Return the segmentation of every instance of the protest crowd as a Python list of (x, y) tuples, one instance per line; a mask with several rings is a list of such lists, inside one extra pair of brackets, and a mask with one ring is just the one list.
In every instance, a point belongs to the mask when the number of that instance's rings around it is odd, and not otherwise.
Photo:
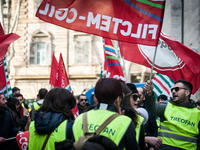
[[(95, 85), (94, 98), (95, 103), (94, 106), (90, 105), (87, 98), (83, 93), (76, 97), (68, 90), (63, 88), (53, 88), (48, 92), (44, 87), (38, 91), (37, 101), (33, 104), (31, 112), (28, 111), (22, 95), (19, 88), (13, 87), (13, 96), (6, 100), (4, 94), (0, 93), (0, 149), (7, 150), (11, 149), (16, 150), (20, 149), (20, 142), (15, 139), (16, 134), (23, 135), (22, 133), (29, 132), (27, 139), (25, 149), (54, 149), (61, 150), (67, 149), (71, 150), (86, 149), (136, 149), (144, 149), (154, 150), (159, 149), (166, 150), (170, 149), (174, 150), (187, 149), (200, 149), (200, 136), (199, 132), (200, 126), (199, 121), (200, 112), (197, 108), (197, 104), (199, 104), (199, 100), (195, 101), (190, 99), (191, 93), (193, 87), (191, 83), (185, 80), (180, 80), (176, 81), (173, 88), (171, 88), (172, 98), (168, 100), (166, 95), (161, 95), (156, 99), (153, 89), (153, 85), (152, 81), (147, 81), (144, 88), (138, 88), (132, 83), (128, 83), (112, 78), (100, 78)], [(75, 119), (75, 114), (72, 110), (77, 107), (78, 115)], [(159, 123), (157, 120), (159, 117)]]
[[(94, 88), (92, 100), (90, 100), (84, 92), (75, 95), (70, 85), (61, 52), (58, 63), (53, 51), (49, 83), (52, 87), (48, 90), (43, 87), (40, 88), (32, 105), (28, 107), (20, 87), (13, 87), (12, 90), (8, 90), (9, 81), (5, 58), (9, 44), (18, 39), (20, 37), (15, 34), (9, 34), (5, 35), (2, 26), (0, 26), (0, 40), (7, 43), (0, 48), (0, 78), (6, 78), (0, 81), (1, 88), (0, 97), (0, 150), (101, 150), (200, 150), (200, 99), (191, 100), (191, 95), (195, 93), (199, 88), (200, 74), (200, 55), (185, 46), (181, 43), (166, 35), (161, 32), (162, 23), (164, 12), (165, 0), (137, 1), (124, 1), (112, 0), (100, 1), (88, 0), (86, 3), (82, 1), (67, 1), (43, 0), (36, 13), (36, 17), (44, 21), (69, 29), (96, 35), (101, 36), (103, 40), (104, 57), (104, 71), (107, 73), (99, 76)], [(136, 83), (128, 83), (124, 75), (119, 60), (112, 44), (111, 39), (118, 40), (121, 56), (127, 60), (133, 62), (138, 59), (137, 63), (148, 67), (157, 72), (153, 78), (151, 73), (149, 80), (142, 86), (136, 86)], [(153, 51), (151, 46), (156, 46), (155, 51), (158, 49), (159, 62), (154, 68), (155, 58), (153, 63), (148, 56), (149, 51)], [(101, 6), (105, 6), (114, 10), (102, 9)], [(91, 3), (93, 7), (89, 12), (86, 8), (90, 8)], [(170, 59), (163, 59), (163, 55)], [(166, 66), (159, 66), (160, 62)], [(148, 57), (141, 60), (144, 55)], [(166, 92), (161, 92), (162, 88)], [(81, 13), (82, 16), (77, 16)]]

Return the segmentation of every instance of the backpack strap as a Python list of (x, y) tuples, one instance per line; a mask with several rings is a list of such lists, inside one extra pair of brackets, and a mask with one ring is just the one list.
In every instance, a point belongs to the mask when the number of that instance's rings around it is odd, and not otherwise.
[[(117, 114), (114, 114), (109, 117), (104, 121), (102, 125), (100, 125), (98, 129), (93, 133), (96, 135), (97, 135), (111, 122), (117, 117), (120, 115), (116, 113)], [(84, 135), (88, 134), (89, 132), (88, 131), (87, 116), (87, 112), (86, 112), (84, 113), (83, 114), (83, 129)]]
[(95, 132), (97, 136), (110, 122), (111, 122), (117, 117), (120, 115), (118, 114), (114, 114), (112, 115), (108, 118), (107, 119)]
[(50, 137), (51, 133), (49, 133), (46, 138), (41, 150), (44, 150), (48, 141), (49, 137)]

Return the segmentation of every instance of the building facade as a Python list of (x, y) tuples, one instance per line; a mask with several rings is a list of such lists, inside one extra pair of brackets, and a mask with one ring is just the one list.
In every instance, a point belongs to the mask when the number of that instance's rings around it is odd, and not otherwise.
[[(15, 42), (14, 42), (13, 46), (10, 46), (7, 59), (9, 59), (8, 67), (11, 86), (19, 87), (24, 97), (30, 99), (36, 97), (39, 89), (42, 88), (50, 89), (49, 81), (51, 65), (51, 59), (53, 50), (58, 61), (60, 53), (62, 53), (70, 83), (73, 90), (76, 94), (80, 93), (85, 89), (89, 89), (94, 86), (100, 75), (100, 64), (104, 60), (102, 39), (101, 37), (85, 33), (78, 32), (70, 30), (51, 24), (45, 22), (34, 16), (42, 0), (22, 0), (20, 9), (18, 22), (15, 26), (15, 33), (22, 37)], [(163, 27), (163, 32), (175, 38), (180, 41), (182, 40), (185, 45), (196, 50), (199, 54), (200, 42), (200, 27), (199, 29), (200, 12), (199, 8), (200, 0), (193, 0), (189, 1), (179, 0), (167, 0), (166, 5)], [(145, 82), (150, 76), (151, 69), (145, 67), (131, 62), (125, 61), (125, 65), (122, 65), (123, 69), (125, 68), (126, 76), (128, 82)], [(10, 5), (11, 10), (8, 16), (12, 22), (18, 5), (18, 0), (11, 0)], [(6, 2), (4, 5), (4, 9), (9, 6)], [(117, 42), (114, 42), (116, 49), (118, 48)], [(182, 9), (184, 13), (184, 17), (183, 17)]]

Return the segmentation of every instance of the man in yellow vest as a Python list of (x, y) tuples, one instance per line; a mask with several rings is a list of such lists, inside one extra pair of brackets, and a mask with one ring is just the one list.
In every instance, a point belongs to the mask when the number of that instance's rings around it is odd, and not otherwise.
[(200, 112), (196, 107), (196, 103), (191, 99), (190, 98), (192, 91), (193, 87), (191, 83), (185, 80), (182, 80), (182, 79), (175, 82), (174, 86), (171, 90), (173, 98), (167, 103), (156, 103), (156, 99), (153, 90), (153, 86), (152, 81), (147, 81), (147, 82), (144, 88), (147, 92), (146, 97), (146, 102), (147, 108), (150, 112), (156, 116), (160, 117), (161, 125), (160, 123), (160, 128), (158, 131), (158, 135), (162, 140), (162, 145), (161, 150), (167, 150), (169, 149), (174, 150), (187, 149), (193, 150), (200, 149), (200, 131), (199, 133), (200, 125)]
[[(110, 78), (101, 78), (97, 83), (95, 87), (95, 92), (94, 94), (98, 101), (97, 105), (94, 109), (87, 112), (87, 116), (88, 130), (89, 132), (93, 132), (98, 129), (99, 126), (109, 117), (114, 114), (118, 113), (119, 108), (121, 100), (122, 92), (122, 88), (120, 84), (116, 79)], [(139, 148), (136, 141), (136, 136), (135, 129), (134, 125), (132, 121), (129, 117), (122, 115), (121, 115), (117, 117), (105, 127), (105, 129), (99, 134), (111, 139), (121, 150), (123, 149), (130, 150), (135, 149), (133, 150), (138, 150)], [(84, 136), (83, 135), (82, 121), (83, 113), (76, 118), (73, 128), (73, 133), (75, 141), (77, 141), (80, 136)]]

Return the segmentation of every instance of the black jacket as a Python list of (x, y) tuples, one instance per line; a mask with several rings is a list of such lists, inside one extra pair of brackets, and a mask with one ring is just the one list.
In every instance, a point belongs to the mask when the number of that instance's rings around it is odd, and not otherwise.
[(20, 120), (20, 115), (19, 111), (18, 111), (14, 108), (10, 107), (10, 109), (14, 112), (15, 116), (19, 119), (19, 123), (21, 128), (21, 130), (23, 130), (27, 123), (28, 119), (28, 117), (27, 116), (23, 116)]
[[(41, 114), (44, 112), (39, 111), (41, 112), (36, 113), (35, 116), (35, 127), (38, 134), (48, 134), (54, 131), (54, 129), (58, 127), (63, 121), (67, 120), (67, 117), (63, 114), (61, 113), (49, 112), (44, 115), (44, 118), (46, 118), (46, 120), (41, 117)], [(68, 120), (67, 125), (66, 135), (67, 139), (73, 139), (72, 127), (74, 122), (75, 121), (71, 121), (69, 122)]]
[[(8, 111), (4, 109), (4, 111), (3, 109), (0, 113), (0, 137), (9, 138), (15, 136), (16, 136), (16, 135), (19, 130), (20, 129), (16, 128), (14, 123), (9, 112)], [(1, 144), (0, 145), (0, 149), (3, 150), (8, 150), (12, 149), (12, 140), (8, 141), (7, 141)]]
[(87, 103), (86, 102), (86, 107), (84, 109), (78, 102), (78, 108), (79, 114), (83, 113), (83, 112), (87, 111), (87, 110), (90, 105)]

